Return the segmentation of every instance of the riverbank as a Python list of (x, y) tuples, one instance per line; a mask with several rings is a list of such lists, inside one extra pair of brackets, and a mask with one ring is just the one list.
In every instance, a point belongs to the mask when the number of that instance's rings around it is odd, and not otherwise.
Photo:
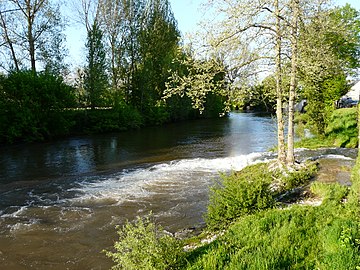
[[(318, 164), (319, 170), (315, 175), (311, 183), (295, 188), (296, 192), (292, 194), (290, 203), (279, 205), (273, 209), (266, 209), (253, 214), (243, 215), (235, 220), (215, 241), (195, 249), (189, 253), (189, 264), (183, 268), (190, 269), (343, 269), (358, 269), (360, 265), (360, 221), (359, 217), (360, 209), (359, 203), (360, 191), (360, 157), (352, 169), (352, 163), (345, 159), (340, 163), (334, 162), (335, 157), (331, 159), (320, 159)], [(357, 143), (357, 132), (356, 108), (338, 110), (334, 112), (327, 127), (325, 137), (316, 137), (308, 138), (298, 143), (298, 146), (314, 148), (327, 146), (348, 147), (355, 147)], [(257, 171), (250, 176), (256, 178)]]
[(213, 242), (191, 252), (190, 259), (191, 263), (184, 268), (189, 269), (316, 269), (356, 269), (360, 264), (360, 256), (358, 252), (360, 235), (359, 218), (359, 159), (353, 170), (351, 180), (351, 187), (337, 183), (327, 183), (316, 181), (311, 184), (307, 198), (302, 198), (300, 203), (296, 202), (284, 207), (279, 207), (240, 217), (230, 226)]
[[(360, 158), (352, 169), (355, 160), (337, 155), (312, 155), (309, 159), (317, 162), (318, 170), (314, 175), (314, 164), (306, 170), (293, 175), (289, 171), (284, 179), (280, 174), (269, 170), (267, 163), (252, 165), (238, 172), (223, 177), (221, 181), (211, 189), (208, 210), (206, 215), (207, 227), (200, 236), (177, 241), (172, 237), (160, 233), (152, 244), (154, 248), (158, 248), (156, 253), (148, 255), (137, 250), (135, 254), (147, 263), (140, 269), (168, 269), (248, 269), (357, 269), (360, 265), (360, 221), (359, 217), (360, 209), (359, 203), (360, 191)], [(149, 236), (153, 231), (150, 223), (142, 223), (138, 222), (121, 230), (119, 241), (115, 245), (117, 252), (107, 254), (120, 266), (131, 269), (131, 256), (127, 257), (127, 251), (122, 248), (125, 242), (130, 245), (141, 242), (141, 246), (147, 246), (147, 240), (134, 238), (131, 232), (142, 228), (145, 235)], [(332, 119), (338, 121), (329, 125), (327, 143), (332, 145), (341, 142), (344, 134), (355, 134), (356, 127), (349, 121), (348, 116), (354, 118), (353, 111), (346, 111), (335, 112), (342, 117)], [(351, 135), (346, 141), (354, 142)]]
[[(148, 238), (154, 231), (153, 223), (146, 222), (142, 223), (138, 221), (135, 225), (127, 225), (120, 235), (119, 241), (115, 245), (121, 253), (107, 253), (128, 269), (132, 269), (131, 256), (144, 259), (148, 265), (141, 264), (143, 270), (150, 265), (156, 266), (152, 269), (166, 269), (170, 266), (174, 269), (308, 269), (356, 269), (360, 265), (359, 242), (360, 236), (359, 209), (360, 163), (358, 159), (351, 175), (351, 186), (343, 185), (338, 182), (313, 181), (309, 184), (311, 169), (289, 177), (283, 183), (282, 188), (273, 189), (273, 174), (268, 178), (264, 174), (267, 170), (267, 164), (259, 164), (248, 167), (234, 175), (224, 177), (221, 187), (215, 189), (210, 197), (208, 220), (209, 227), (200, 236), (183, 241), (177, 242), (174, 238), (164, 235), (151, 242), (154, 248), (157, 247), (155, 254), (142, 253), (138, 248), (130, 257), (124, 247), (125, 242), (131, 248), (135, 245), (149, 245)], [(303, 187), (308, 186), (306, 198), (300, 198), (289, 203), (281, 194)], [(139, 231), (143, 232), (144, 238), (137, 239), (135, 234), (129, 233)], [(231, 189), (237, 185), (243, 183), (235, 190)], [(185, 246), (186, 252), (178, 248)]]

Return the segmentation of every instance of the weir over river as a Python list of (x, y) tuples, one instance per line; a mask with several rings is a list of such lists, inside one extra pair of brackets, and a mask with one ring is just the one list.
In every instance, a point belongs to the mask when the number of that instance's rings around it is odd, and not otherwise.
[[(0, 269), (109, 269), (113, 263), (100, 252), (104, 249), (110, 249), (117, 236), (115, 226), (152, 211), (157, 221), (167, 230), (173, 232), (190, 227), (203, 225), (203, 215), (206, 210), (209, 188), (219, 176), (219, 172), (227, 172), (240, 169), (249, 164), (259, 160), (268, 160), (274, 158), (274, 154), (266, 152), (276, 144), (276, 131), (275, 120), (268, 116), (246, 113), (231, 113), (228, 118), (205, 120), (198, 120), (114, 134), (79, 137), (48, 143), (2, 147), (0, 154)], [(349, 150), (327, 149), (319, 152), (301, 151), (299, 158), (314, 155), (336, 157), (353, 162), (357, 152)]]

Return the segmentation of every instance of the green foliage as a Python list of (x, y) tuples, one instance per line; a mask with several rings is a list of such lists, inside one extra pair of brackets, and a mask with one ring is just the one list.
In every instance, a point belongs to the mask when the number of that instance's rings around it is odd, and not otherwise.
[(330, 138), (330, 139), (334, 141), (334, 145), (338, 147), (356, 147), (358, 138), (357, 137), (358, 133), (357, 124), (357, 115), (356, 108), (351, 108), (349, 109), (341, 109), (337, 110), (332, 114), (328, 125), (326, 129), (326, 136)]
[(306, 107), (306, 114), (308, 115), (309, 123), (313, 126), (313, 130), (320, 135), (325, 135), (325, 130), (326, 126), (331, 119), (329, 119), (335, 109), (335, 102), (343, 95), (344, 95), (349, 88), (347, 84), (346, 78), (344, 74), (340, 75), (333, 75), (331, 78), (325, 79), (321, 82), (317, 81), (313, 81), (314, 77), (305, 83), (304, 94), (307, 99), (308, 103)]
[[(212, 97), (221, 97), (217, 100), (223, 100), (221, 107), (223, 108), (223, 112), (229, 111), (228, 96), (229, 94), (226, 87), (224, 66), (215, 59), (205, 60), (197, 60), (192, 57), (190, 53), (184, 55), (180, 50), (174, 62), (182, 68), (175, 70), (173, 70), (171, 75), (166, 83), (166, 89), (163, 98), (165, 101), (175, 95), (182, 97), (186, 97), (190, 99), (194, 109), (199, 110), (200, 114), (204, 112), (207, 102), (212, 100)], [(220, 105), (220, 103), (216, 103), (215, 104)]]
[[(323, 147), (332, 147), (330, 146), (342, 147), (355, 148), (358, 143), (357, 113), (355, 108), (346, 108), (342, 109), (334, 110), (329, 119), (327, 125), (325, 129), (325, 136), (318, 135), (312, 138), (307, 138), (302, 140), (295, 145), (298, 147), (314, 148)], [(306, 127), (310, 126), (311, 123), (306, 123)]]
[(359, 227), (357, 221), (347, 218), (340, 206), (336, 207), (326, 205), (318, 207), (310, 207), (294, 206), (290, 209), (274, 209), (263, 211), (254, 215), (245, 216), (229, 228), (226, 233), (213, 243), (203, 248), (200, 254), (195, 252), (190, 256), (191, 262), (187, 269), (298, 269), (354, 269), (359, 266), (360, 260), (356, 243), (359, 236)]
[(360, 49), (359, 45), (360, 39), (360, 18), (359, 13), (348, 5), (344, 7), (334, 9), (312, 19), (308, 24), (303, 26), (300, 37), (300, 78), (303, 96), (307, 99), (308, 104), (306, 108), (310, 120), (319, 135), (324, 135), (326, 126), (330, 116), (335, 108), (334, 104), (340, 97), (346, 93), (349, 88), (347, 81), (347, 76), (353, 74), (354, 70), (360, 65), (359, 59)]
[(337, 183), (333, 184), (330, 184), (318, 182), (314, 182), (311, 186), (311, 191), (313, 194), (318, 196), (322, 198), (325, 203), (334, 203), (338, 204), (347, 196), (349, 191), (348, 188)]
[[(238, 91), (239, 95), (238, 100), (241, 100), (240, 107), (245, 108), (249, 106), (253, 109), (261, 111), (272, 112), (276, 111), (276, 96), (277, 98), (276, 90), (276, 86), (275, 75), (270, 75), (264, 79), (261, 83), (251, 87), (247, 88), (246, 87)], [(282, 80), (282, 84), (281, 86), (284, 91), (283, 95), (285, 96), (286, 90), (289, 89), (289, 78), (284, 73)]]
[[(242, 171), (234, 173), (230, 175), (222, 175), (221, 181), (217, 183), (211, 188), (208, 208), (206, 219), (208, 227), (213, 230), (220, 229), (242, 216), (251, 214), (274, 207), (276, 203), (276, 199), (279, 195), (295, 188), (303, 185), (309, 181), (318, 170), (316, 163), (308, 163), (297, 170), (286, 171), (274, 170), (270, 171), (267, 164), (257, 164), (246, 167)], [(277, 184), (277, 188), (273, 187)]]
[(287, 171), (284, 175), (284, 171), (279, 175), (278, 176), (284, 184), (285, 191), (286, 190), (290, 190), (297, 187), (301, 186), (308, 182), (315, 175), (318, 170), (318, 167), (316, 163), (306, 163), (304, 166), (297, 170), (289, 171)]
[(317, 196), (322, 197), (323, 201), (320, 206), (306, 206), (296, 205), (283, 209), (267, 209), (254, 214), (244, 215), (230, 226), (216, 241), (190, 252), (187, 257), (188, 263), (187, 269), (197, 270), (204, 269), (288, 269), (360, 269), (360, 255), (359, 251), (360, 245), (359, 201), (360, 189), (360, 158), (358, 158), (352, 173), (352, 187), (346, 187), (339, 184), (330, 184), (315, 182), (311, 185), (311, 191)]
[(31, 71), (12, 72), (8, 76), (1, 79), (1, 83), (4, 87), (0, 94), (2, 102), (0, 104), (0, 141), (5, 142), (13, 142), (21, 140), (30, 141), (41, 140), (55, 136), (67, 135), (73, 123), (64, 117), (64, 109), (75, 105), (75, 101), (73, 92), (73, 88), (65, 84), (60, 77), (57, 77), (48, 73), (35, 73)]
[(73, 128), (73, 133), (98, 133), (111, 132), (122, 131), (130, 129), (136, 129), (142, 127), (144, 122), (143, 118), (137, 110), (125, 104), (112, 109), (80, 110), (71, 112), (70, 118), (76, 123)]
[(96, 19), (88, 32), (86, 47), (88, 51), (87, 52), (87, 64), (84, 71), (84, 89), (86, 92), (88, 104), (90, 105), (93, 110), (96, 107), (105, 105), (103, 101), (104, 97), (104, 94), (108, 84), (108, 78), (106, 73), (107, 69), (106, 60), (106, 54), (103, 42), (103, 33), (100, 28), (99, 24)]
[(213, 186), (210, 191), (210, 196), (208, 210), (206, 216), (207, 226), (212, 229), (218, 229), (227, 225), (235, 219), (247, 214), (251, 214), (259, 211), (273, 207), (275, 203), (270, 187), (272, 179), (266, 164), (258, 164), (256, 165), (248, 166), (238, 173), (233, 173), (228, 176), (222, 175), (221, 181)]
[(164, 233), (161, 227), (155, 225), (150, 216), (143, 218), (138, 217), (134, 225), (128, 222), (123, 226), (118, 228), (119, 239), (114, 243), (115, 252), (105, 251), (106, 255), (116, 263), (111, 269), (116, 269), (139, 270), (144, 269), (148, 270), (177, 269), (182, 262), (184, 254), (180, 241)]

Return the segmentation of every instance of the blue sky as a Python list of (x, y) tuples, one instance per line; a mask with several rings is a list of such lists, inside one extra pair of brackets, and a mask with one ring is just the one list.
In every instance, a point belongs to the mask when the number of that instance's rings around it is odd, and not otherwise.
[[(201, 3), (207, 2), (205, 0), (170, 0), (171, 6), (175, 17), (178, 22), (178, 27), (182, 34), (184, 35), (189, 32), (196, 30), (198, 23), (202, 20), (202, 16), (204, 12), (201, 9)], [(70, 63), (74, 66), (80, 66), (85, 59), (84, 54), (85, 56), (84, 46), (86, 37), (82, 26), (76, 26), (68, 29), (67, 33), (68, 46), (70, 54)], [(333, 1), (335, 5), (342, 6), (348, 3), (355, 8), (360, 11), (360, 0), (336, 0)]]
[(170, 0), (171, 6), (174, 13), (174, 15), (178, 22), (178, 27), (180, 31), (184, 34), (187, 32), (191, 32), (194, 28), (196, 28), (197, 23), (201, 20), (202, 13), (201, 8), (201, 3), (205, 1), (202, 0)]

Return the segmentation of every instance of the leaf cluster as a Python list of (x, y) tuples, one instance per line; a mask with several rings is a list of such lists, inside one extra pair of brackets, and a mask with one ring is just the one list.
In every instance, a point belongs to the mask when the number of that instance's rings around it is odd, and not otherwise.
[(177, 269), (177, 266), (181, 264), (184, 256), (184, 252), (180, 241), (164, 233), (162, 227), (155, 225), (155, 224), (151, 215), (142, 218), (138, 217), (134, 223), (127, 222), (122, 227), (118, 227), (118, 234), (119, 238), (114, 245), (115, 251), (105, 251), (105, 254), (115, 262), (115, 265), (111, 269), (117, 269), (138, 270), (142, 269), (153, 270)]

